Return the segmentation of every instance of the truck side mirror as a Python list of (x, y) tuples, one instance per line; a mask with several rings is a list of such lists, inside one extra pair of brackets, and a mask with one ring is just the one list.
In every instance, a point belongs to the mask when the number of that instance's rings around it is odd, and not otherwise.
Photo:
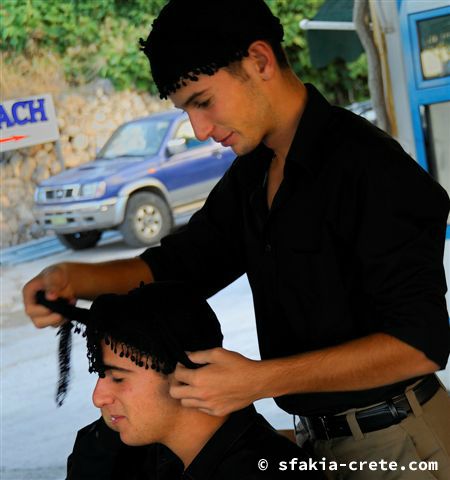
[(169, 156), (170, 156), (181, 153), (187, 150), (187, 143), (185, 138), (174, 138), (176, 139), (172, 139), (167, 142), (167, 151)]

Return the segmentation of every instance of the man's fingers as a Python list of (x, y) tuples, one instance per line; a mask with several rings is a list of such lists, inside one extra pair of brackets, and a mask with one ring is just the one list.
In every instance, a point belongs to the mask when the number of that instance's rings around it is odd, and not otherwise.
[(227, 410), (221, 411), (216, 409), (210, 408), (203, 402), (201, 401), (191, 399), (187, 399), (185, 400), (181, 400), (181, 403), (183, 407), (190, 408), (195, 408), (199, 411), (209, 415), (211, 416), (215, 416), (222, 417), (228, 414)]
[(38, 304), (30, 304), (26, 307), (25, 311), (28, 316), (33, 317), (37, 317), (50, 315), (52, 312), (46, 307), (42, 305)]
[(24, 287), (22, 291), (25, 311), (37, 328), (44, 328), (48, 326), (57, 327), (61, 326), (65, 321), (61, 315), (42, 305), (36, 304), (36, 293), (40, 290), (45, 291), (45, 296), (47, 300), (52, 301), (56, 300), (60, 297), (65, 298), (72, 304), (75, 304), (76, 300), (73, 290), (69, 283), (69, 279), (66, 269), (61, 265), (57, 264), (46, 268), (38, 275), (29, 281)]
[(185, 384), (179, 385), (180, 384), (176, 385), (171, 385), (169, 389), (170, 396), (175, 399), (195, 399), (195, 389), (189, 385), (183, 385)]
[(214, 360), (217, 356), (219, 352), (224, 350), (220, 348), (215, 348), (213, 349), (205, 350), (193, 352), (188, 354), (189, 359), (195, 363), (202, 364), (214, 363)]
[(25, 308), (26, 313), (30, 316), (37, 315), (44, 315), (50, 312), (50, 310), (36, 302), (36, 295), (39, 290), (44, 290), (47, 300), (55, 300), (58, 296), (55, 291), (49, 290), (44, 279), (40, 275), (27, 283), (24, 287), (22, 291)]
[[(64, 319), (60, 314), (52, 312), (51, 310), (44, 306), (36, 303), (35, 295), (39, 288), (30, 288), (26, 291), (24, 290), (23, 294), (26, 314), (33, 320), (34, 325), (38, 328), (42, 328), (49, 326), (57, 327), (64, 323)], [(46, 295), (49, 300), (52, 299), (47, 295)]]
[(211, 409), (211, 406), (205, 399), (195, 398), (195, 389), (187, 384), (183, 386), (175, 386), (170, 388), (170, 393), (171, 397), (175, 399), (179, 399), (182, 406), (188, 408), (195, 408), (204, 413), (214, 416), (222, 416), (225, 414), (217, 413), (215, 410)]
[(195, 399), (191, 399), (187, 398), (189, 399), (183, 399), (181, 400), (181, 404), (183, 407), (190, 408), (196, 408), (200, 409), (201, 408), (205, 408), (205, 405), (203, 401)]
[(65, 324), (68, 320), (64, 318), (57, 314), (53, 314), (55, 315), (58, 316), (53, 319), (52, 320), (52, 325), (50, 325), (54, 328), (58, 328)]
[(38, 328), (44, 328), (48, 326), (52, 326), (52, 327), (56, 328), (60, 326), (65, 323), (66, 320), (59, 314), (55, 313), (50, 313), (52, 314), (42, 317), (35, 317), (33, 321), (34, 321), (34, 325)]
[[(36, 292), (39, 290), (44, 289), (44, 283), (38, 279), (34, 279), (27, 283), (24, 287), (22, 291), (24, 304), (26, 308), (31, 307), (36, 305)], [(28, 314), (28, 311), (25, 312)]]
[(199, 411), (203, 413), (207, 414), (211, 416), (213, 416), (213, 415), (212, 411), (206, 408), (198, 408)]
[(192, 382), (193, 377), (195, 374), (195, 370), (189, 369), (183, 366), (182, 364), (178, 363), (174, 372), (173, 377), (177, 382), (184, 384), (191, 384)]
[(45, 298), (50, 301), (53, 301), (58, 299), (58, 294), (52, 290), (47, 290), (45, 293)]
[(46, 295), (47, 299), (51, 300), (55, 300), (68, 285), (68, 279), (66, 274), (63, 270), (59, 265), (55, 265), (47, 268), (42, 272), (42, 279), (45, 287)]

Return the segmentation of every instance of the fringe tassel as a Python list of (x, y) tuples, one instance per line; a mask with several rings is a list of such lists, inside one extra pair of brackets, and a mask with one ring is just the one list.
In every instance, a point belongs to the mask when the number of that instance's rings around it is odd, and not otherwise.
[(60, 337), (59, 342), (59, 378), (56, 396), (56, 402), (58, 407), (62, 406), (67, 393), (68, 386), (70, 378), (70, 363), (72, 340), (71, 330), (73, 326), (71, 322), (65, 322), (59, 329), (57, 333)]

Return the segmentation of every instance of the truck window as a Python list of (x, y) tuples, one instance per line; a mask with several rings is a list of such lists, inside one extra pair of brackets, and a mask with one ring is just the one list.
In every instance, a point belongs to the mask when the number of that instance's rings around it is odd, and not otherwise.
[(174, 139), (186, 139), (186, 145), (187, 149), (198, 148), (196, 147), (204, 146), (211, 142), (211, 138), (205, 141), (200, 141), (196, 138), (191, 124), (189, 120), (184, 120), (179, 126), (174, 136)]
[(126, 124), (120, 127), (114, 133), (99, 153), (97, 158), (110, 159), (121, 157), (131, 157), (155, 155), (158, 151), (169, 127), (169, 121), (155, 119)]

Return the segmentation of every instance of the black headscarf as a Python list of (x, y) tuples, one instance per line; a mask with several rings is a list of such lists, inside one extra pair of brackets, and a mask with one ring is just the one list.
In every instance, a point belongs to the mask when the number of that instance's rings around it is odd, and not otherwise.
[(173, 372), (178, 362), (189, 368), (196, 368), (200, 367), (189, 359), (186, 352), (218, 347), (222, 345), (223, 337), (217, 317), (204, 298), (186, 284), (178, 282), (156, 282), (136, 288), (125, 295), (111, 294), (101, 295), (95, 299), (89, 310), (73, 306), (63, 299), (52, 302), (46, 300), (44, 292), (38, 292), (37, 297), (38, 302), (61, 314), (70, 321), (60, 328), (60, 341), (59, 352), (60, 376), (56, 398), (58, 405), (62, 404), (68, 387), (70, 368), (71, 331), (74, 326), (77, 333), (82, 332), (87, 341), (87, 354), (89, 362), (89, 371), (104, 376), (104, 368), (102, 350), (102, 340), (115, 352), (144, 368), (151, 368), (164, 374)]
[(196, 81), (200, 74), (213, 75), (219, 69), (248, 55), (248, 48), (255, 40), (270, 40), (278, 43), (282, 42), (284, 34), (283, 28), (278, 18), (273, 15), (266, 3), (262, 0), (169, 0), (152, 25), (152, 29), (146, 41), (140, 39), (141, 47), (149, 59), (153, 78), (158, 88), (161, 98), (165, 98), (182, 86), (185, 79)]

